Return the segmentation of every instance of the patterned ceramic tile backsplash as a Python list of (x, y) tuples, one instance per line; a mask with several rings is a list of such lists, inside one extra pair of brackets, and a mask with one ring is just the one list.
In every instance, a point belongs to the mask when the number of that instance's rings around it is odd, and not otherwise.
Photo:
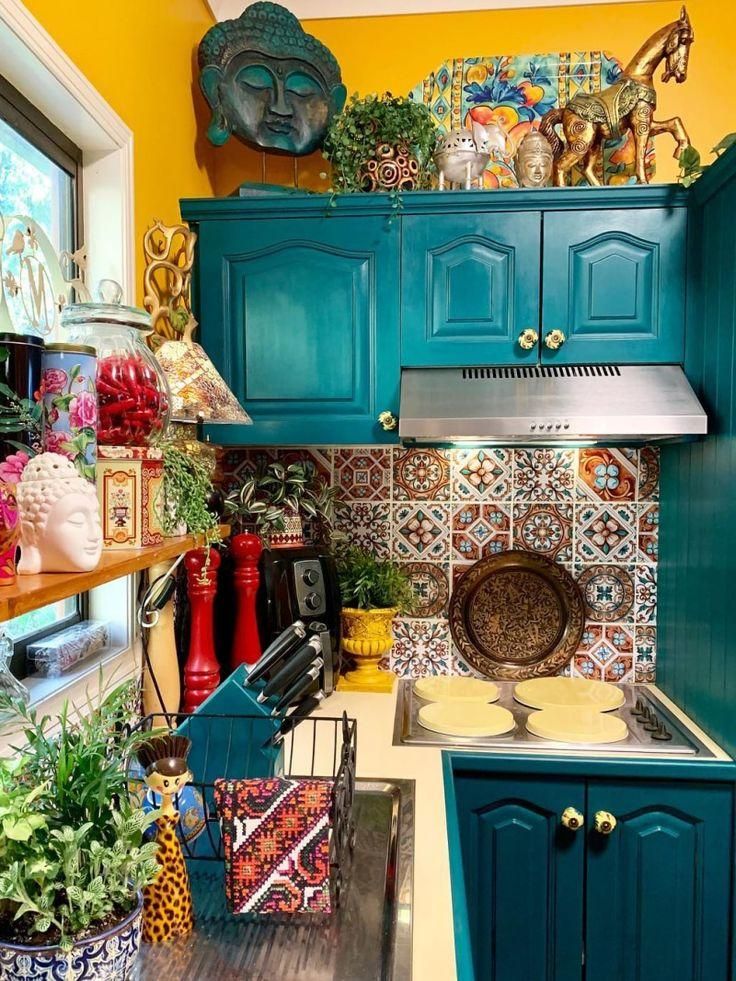
[(391, 665), (400, 676), (470, 671), (452, 647), (447, 608), (453, 584), (478, 558), (512, 548), (528, 549), (564, 565), (577, 578), (586, 603), (587, 621), (582, 643), (569, 670), (576, 675), (614, 681), (654, 681), (656, 648), (659, 460), (657, 449), (501, 449), (444, 451), (389, 448), (330, 448), (317, 450), (227, 450), (221, 463), (226, 484), (231, 485), (262, 456), (285, 459), (311, 458), (322, 473), (340, 488), (337, 523), (357, 544), (400, 562), (412, 576), (420, 605), (411, 617), (397, 620)]

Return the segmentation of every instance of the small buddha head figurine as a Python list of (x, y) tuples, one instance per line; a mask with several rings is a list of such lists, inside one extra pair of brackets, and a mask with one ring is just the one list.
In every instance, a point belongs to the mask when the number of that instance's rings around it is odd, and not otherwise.
[(303, 30), (297, 18), (284, 7), (266, 0), (260, 0), (245, 9), (239, 17), (216, 24), (206, 33), (199, 46), (200, 86), (212, 110), (212, 118), (208, 131), (209, 141), (218, 146), (224, 144), (232, 133), (261, 149), (280, 151), (299, 156), (310, 153), (322, 144), (330, 119), (343, 108), (347, 94), (336, 59), (326, 46)]
[(554, 159), (552, 148), (545, 136), (536, 130), (530, 130), (520, 142), (516, 155), (515, 166), (517, 176), (520, 186), (531, 188), (546, 186), (550, 181)]
[(138, 762), (145, 768), (145, 782), (150, 789), (162, 799), (161, 809), (164, 815), (170, 816), (176, 812), (172, 800), (186, 784), (191, 781), (192, 775), (186, 762), (191, 748), (191, 741), (186, 737), (172, 734), (153, 737), (138, 748), (137, 753)]
[(18, 567), (19, 573), (92, 571), (98, 565), (102, 550), (103, 538), (97, 494), (94, 485), (81, 477), (72, 462), (60, 454), (48, 452), (32, 458), (25, 468), (17, 487), (17, 498), (21, 521), (21, 557)]

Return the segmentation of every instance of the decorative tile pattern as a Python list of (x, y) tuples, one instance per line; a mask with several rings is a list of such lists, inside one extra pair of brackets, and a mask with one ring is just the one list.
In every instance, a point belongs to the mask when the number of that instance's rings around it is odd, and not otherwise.
[(577, 538), (577, 558), (585, 562), (624, 562), (633, 559), (636, 545), (637, 521), (635, 506), (626, 504), (612, 505), (583, 505), (579, 507), (576, 532)]
[(510, 549), (511, 539), (511, 505), (467, 503), (454, 507), (452, 521), (452, 557), (461, 561), (476, 561), (482, 557)]
[(391, 448), (344, 449), (340, 448), (334, 451), (334, 466), (335, 482), (340, 488), (341, 496), (348, 500), (387, 500), (390, 496), (391, 472)]
[(574, 658), (574, 667), (577, 674), (590, 679), (616, 682), (633, 681), (634, 651), (633, 627), (621, 625), (605, 625), (587, 624), (584, 632), (580, 647)]
[(656, 624), (657, 589), (657, 566), (637, 565), (636, 570), (636, 622), (640, 624)]
[(416, 678), (429, 675), (450, 674), (453, 669), (453, 664), (450, 640), (449, 623), (445, 620), (437, 620), (398, 618), (394, 624), (394, 643), (391, 655), (391, 668), (400, 677)]
[(572, 499), (575, 480), (575, 451), (544, 448), (527, 450), (518, 449), (514, 451), (514, 470), (513, 477), (515, 501), (563, 501)]
[(577, 579), (585, 604), (587, 617), (594, 622), (607, 623), (633, 619), (633, 610), (635, 597), (634, 568), (608, 564), (587, 566), (580, 570)]
[(417, 598), (417, 607), (411, 612), (414, 617), (430, 618), (447, 616), (450, 591), (449, 580), (449, 563), (417, 562), (403, 563), (403, 570), (410, 576), (413, 589)]
[(453, 497), (457, 500), (477, 501), (484, 500), (506, 501), (512, 498), (512, 479), (513, 451), (504, 449), (494, 448), (490, 449), (456, 450), (450, 452), (450, 459)]
[(395, 556), (400, 559), (420, 559), (443, 560), (449, 559), (450, 543), (450, 510), (448, 505), (437, 503), (403, 504), (394, 506), (393, 521), (393, 543)]
[(350, 543), (370, 551), (380, 558), (388, 558), (391, 548), (391, 536), (390, 505), (381, 503), (357, 502), (337, 502), (335, 510), (337, 530), (346, 534)]
[[(335, 526), (352, 541), (383, 558), (396, 557), (410, 572), (420, 605), (410, 618), (400, 619), (399, 660), (402, 672), (413, 675), (441, 670), (463, 673), (471, 671), (453, 650), (447, 620), (452, 591), (464, 573), (480, 558), (511, 548), (528, 549), (573, 568), (586, 600), (586, 631), (589, 637), (565, 672), (610, 680), (650, 680), (654, 677), (656, 654), (659, 449), (647, 446), (639, 450), (586, 448), (576, 450), (491, 448), (444, 451), (373, 447), (295, 449), (245, 448), (219, 451), (218, 476), (226, 490), (235, 486), (262, 461), (307, 459), (340, 489)], [(305, 523), (305, 537), (311, 541), (314, 525)]]
[(394, 450), (393, 477), (393, 492), (394, 500), (448, 500), (450, 496), (450, 469), (447, 451), (428, 449)]
[(639, 518), (639, 533), (638, 537), (639, 551), (639, 561), (654, 564), (658, 561), (659, 506), (655, 504), (641, 506)]
[(635, 680), (640, 683), (654, 683), (656, 673), (656, 629), (652, 626), (647, 627), (638, 627), (636, 633)]
[(636, 499), (637, 484), (636, 451), (627, 451), (615, 449), (592, 448), (579, 450), (578, 455), (577, 488), (578, 496), (603, 501), (632, 501)]
[(660, 458), (660, 448), (648, 446), (641, 449), (639, 453), (638, 496), (639, 501), (657, 500), (659, 496)]
[(573, 504), (515, 504), (513, 511), (513, 547), (527, 550), (562, 563), (572, 561), (572, 542)]

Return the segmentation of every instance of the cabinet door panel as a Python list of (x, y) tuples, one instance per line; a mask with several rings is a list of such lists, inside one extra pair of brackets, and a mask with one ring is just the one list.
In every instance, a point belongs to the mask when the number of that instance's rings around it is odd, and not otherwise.
[(568, 805), (583, 811), (584, 795), (582, 782), (560, 779), (545, 781), (518, 776), (508, 779), (470, 773), (455, 774), (455, 792), (468, 918), (476, 981), (579, 981), (582, 973), (584, 831), (571, 832), (560, 825), (561, 814)]
[[(398, 230), (389, 228), (384, 218), (335, 219), (277, 219), (203, 223), (200, 229), (200, 314), (203, 344), (253, 419), (253, 427), (238, 427), (232, 439), (246, 443), (378, 442), (396, 439), (383, 431), (376, 421), (381, 410), (398, 411), (399, 357), (398, 316)], [(217, 431), (218, 442), (231, 434)]]
[(558, 328), (566, 334), (566, 343), (555, 352), (542, 345), (542, 361), (564, 363), (616, 362), (621, 363), (676, 363), (684, 358), (685, 221), (685, 209), (632, 211), (558, 212), (544, 213), (542, 334)]
[(586, 935), (586, 963), (588, 976), (599, 981), (709, 981), (728, 977), (729, 941), (728, 909), (730, 901), (732, 854), (732, 789), (724, 785), (704, 785), (602, 782), (589, 782), (587, 813), (591, 829), (596, 810), (610, 811), (617, 819), (617, 827), (605, 837), (589, 829), (587, 854)]
[(537, 362), (537, 347), (525, 352), (517, 343), (519, 333), (527, 327), (538, 329), (539, 300), (540, 213), (465, 213), (461, 214), (409, 215), (402, 219), (402, 364), (433, 366)]

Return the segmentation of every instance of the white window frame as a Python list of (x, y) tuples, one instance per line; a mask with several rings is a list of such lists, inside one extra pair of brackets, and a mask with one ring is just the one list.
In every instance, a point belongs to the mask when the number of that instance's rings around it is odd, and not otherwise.
[[(0, 0), (0, 64), (3, 76), (81, 149), (83, 156), (81, 172), (85, 244), (89, 253), (88, 282), (93, 287), (102, 278), (114, 279), (122, 285), (125, 298), (133, 303), (136, 293), (135, 258), (133, 133), (20, 0)], [(95, 691), (101, 669), (114, 682), (140, 676), (140, 646), (135, 618), (136, 575), (104, 586), (89, 593), (90, 615), (115, 609), (112, 647), (104, 654), (80, 665), (80, 669), (51, 687), (39, 680), (30, 685), (32, 702), (50, 715), (57, 715), (65, 699), (82, 704), (86, 690)]]

